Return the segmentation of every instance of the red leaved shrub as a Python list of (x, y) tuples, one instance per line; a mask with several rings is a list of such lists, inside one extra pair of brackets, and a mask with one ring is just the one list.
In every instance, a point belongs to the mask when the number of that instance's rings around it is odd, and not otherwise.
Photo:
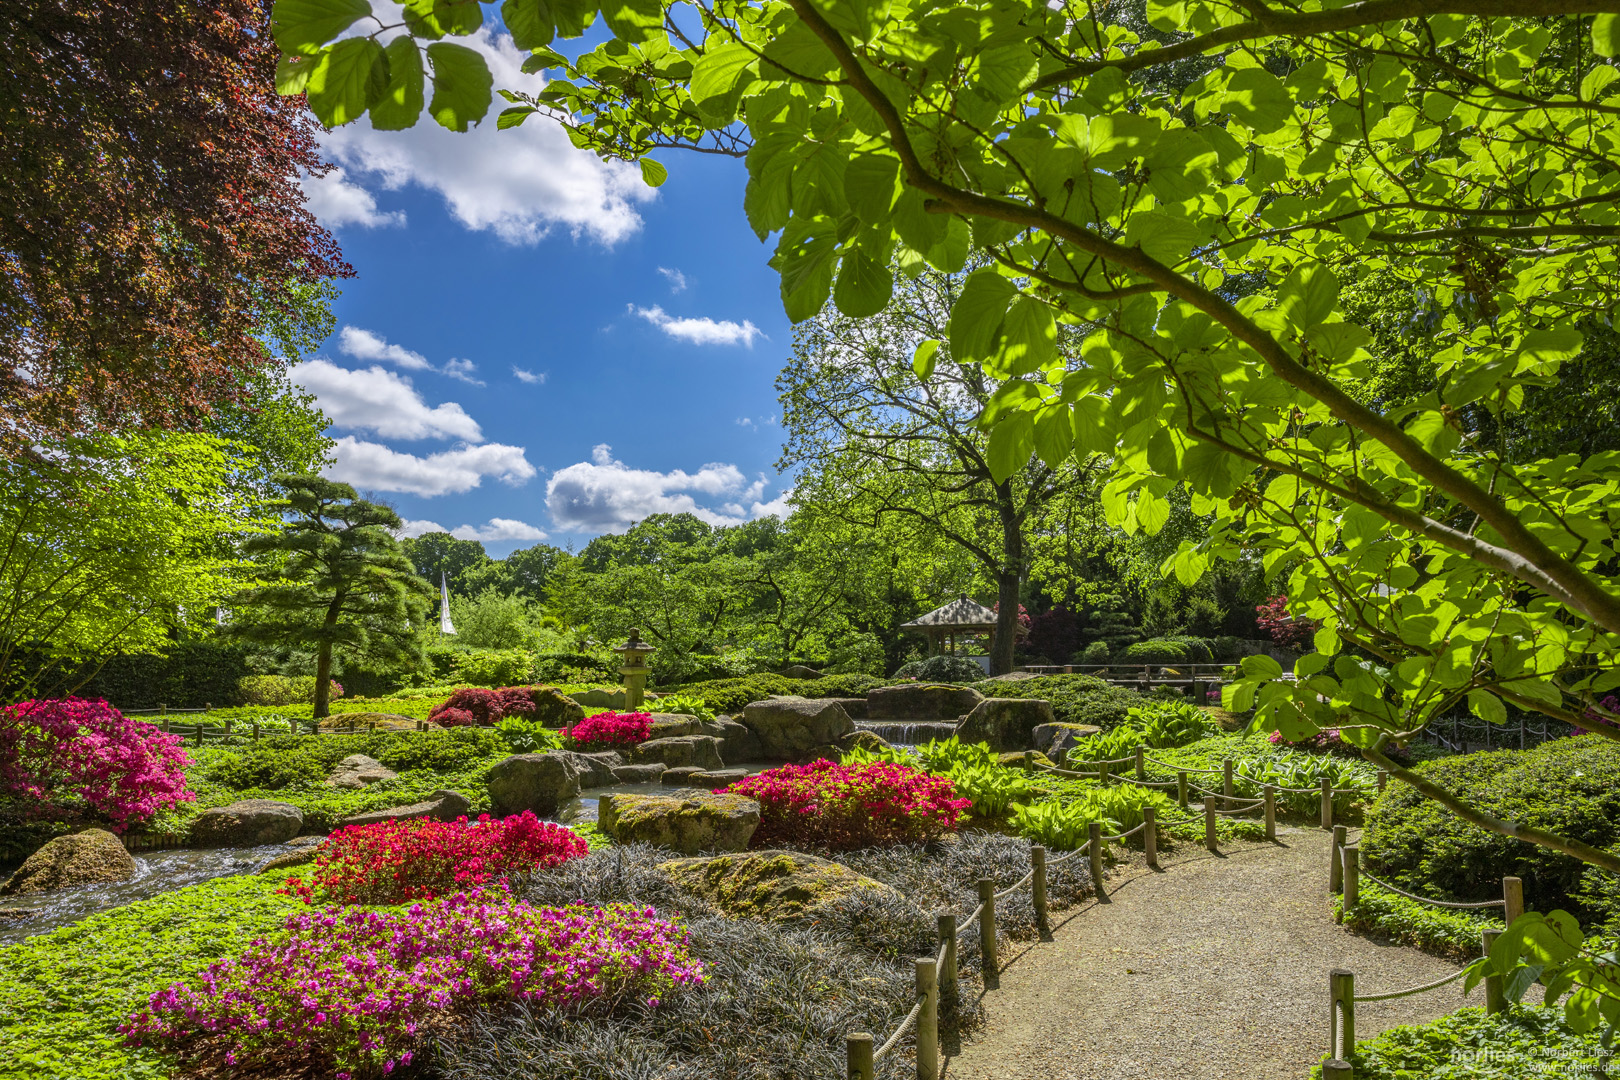
[(498, 689), (466, 688), (455, 691), (447, 700), (429, 712), (428, 719), (445, 727), (462, 726), (492, 726), (508, 716), (532, 717), (537, 709), (531, 687), (520, 686)]

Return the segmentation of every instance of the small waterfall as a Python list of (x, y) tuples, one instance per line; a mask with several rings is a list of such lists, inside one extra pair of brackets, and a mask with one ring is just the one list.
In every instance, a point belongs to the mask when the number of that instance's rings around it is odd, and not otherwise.
[(950, 738), (957, 730), (957, 721), (854, 721), (859, 730), (870, 731), (893, 745), (919, 745), (935, 739), (942, 740)]

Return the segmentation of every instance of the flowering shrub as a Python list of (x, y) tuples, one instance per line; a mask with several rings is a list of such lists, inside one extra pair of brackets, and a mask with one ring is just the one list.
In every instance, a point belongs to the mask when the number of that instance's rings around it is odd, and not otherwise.
[(1279, 595), (1256, 607), (1258, 626), (1264, 631), (1280, 646), (1300, 652), (1311, 647), (1319, 624), (1308, 618), (1291, 616), (1288, 610), (1288, 597)]
[(590, 750), (613, 749), (635, 746), (647, 740), (653, 720), (652, 715), (646, 712), (620, 713), (609, 711), (585, 718), (563, 732), (566, 745), (573, 749)]
[(91, 810), (107, 818), (115, 832), (120, 832), (177, 803), (195, 798), (186, 786), (184, 770), (190, 762), (178, 736), (167, 734), (152, 725), (125, 717), (105, 701), (71, 698), (27, 701), (0, 709), (0, 793), (43, 808), (64, 798), (82, 799)]
[(952, 781), (906, 765), (882, 761), (846, 766), (822, 758), (807, 765), (786, 765), (740, 780), (724, 790), (756, 799), (761, 805), (761, 822), (750, 843), (754, 848), (789, 842), (841, 850), (906, 842), (925, 842), (955, 828), (970, 801), (956, 797)]
[(534, 715), (536, 708), (530, 687), (508, 687), (497, 690), (473, 687), (457, 690), (445, 701), (430, 711), (428, 719), (445, 727), (476, 725), (491, 726), (508, 716), (530, 717)]
[(585, 840), (567, 827), (537, 820), (531, 810), (498, 821), (485, 815), (470, 824), (464, 816), (451, 823), (424, 819), (387, 821), (338, 829), (317, 850), (311, 882), (292, 876), (281, 891), (309, 902), (334, 900), (343, 903), (390, 903), (431, 898), (486, 884), (501, 873), (553, 867), (589, 851)]
[(178, 983), (156, 994), (119, 1029), (129, 1043), (188, 1050), (209, 1039), (225, 1041), (225, 1064), (247, 1069), (318, 1056), (340, 1080), (362, 1073), (386, 1073), (413, 1060), (428, 1024), (447, 1013), (513, 999), (576, 1012), (632, 999), (652, 1007), (670, 990), (703, 982), (702, 966), (691, 957), (685, 928), (632, 905), (530, 907), (501, 890), (467, 892), (395, 912), (335, 908), (288, 917), (286, 943), (255, 940), (241, 957), (213, 964), (189, 984)]

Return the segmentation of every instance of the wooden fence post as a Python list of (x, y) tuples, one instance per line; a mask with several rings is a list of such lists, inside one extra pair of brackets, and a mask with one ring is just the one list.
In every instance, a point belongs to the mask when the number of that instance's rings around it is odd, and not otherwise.
[(1351, 970), (1335, 969), (1330, 972), (1330, 1026), (1328, 1058), (1333, 1059), (1346, 1059), (1354, 1052), (1355, 1038), (1354, 1003), (1354, 978)]
[(917, 993), (922, 1002), (916, 1030), (916, 1069), (918, 1080), (938, 1080), (939, 1068), (938, 1041), (938, 998), (934, 957), (916, 959), (915, 964)]
[(846, 1080), (875, 1080), (873, 1056), (874, 1050), (872, 1034), (867, 1033), (854, 1033), (846, 1036)]
[(1524, 913), (1523, 886), (1522, 881), (1519, 877), (1509, 876), (1503, 878), (1504, 914), (1504, 921), (1506, 926), (1511, 926), (1514, 921)]
[(1220, 809), (1225, 810), (1231, 810), (1234, 806), (1234, 796), (1235, 792), (1233, 775), (1234, 763), (1231, 758), (1225, 758), (1222, 767), (1223, 783), (1222, 788), (1224, 797), (1221, 804)]
[(1138, 780), (1146, 780), (1145, 761), (1145, 747), (1140, 744), (1136, 747), (1134, 764), (1135, 770), (1135, 775)]
[(260, 737), (260, 723), (256, 720), (252, 722), (252, 741), (257, 742)]
[(1322, 1080), (1353, 1080), (1353, 1067), (1349, 1062), (1341, 1059), (1328, 1059), (1321, 1062)]
[(1023, 761), (1023, 767), (1026, 774), (1032, 775), (1035, 771), (1035, 762), (1034, 758), (1036, 751), (1029, 749), (1024, 752)]
[(1332, 840), (1330, 850), (1329, 889), (1330, 893), (1338, 893), (1342, 891), (1342, 857), (1341, 852), (1347, 840), (1347, 831), (1345, 826), (1335, 826), (1332, 831)]
[(1151, 869), (1158, 869), (1156, 811), (1156, 807), (1147, 806), (1143, 808), (1144, 824), (1143, 834), (1144, 842), (1144, 850), (1146, 865)]
[(954, 1002), (958, 992), (957, 944), (957, 919), (954, 913), (940, 912), (937, 916), (937, 926), (939, 939), (943, 949), (943, 960), (939, 976), (939, 989), (948, 1001)]
[(1110, 764), (1106, 761), (1098, 761), (1098, 783), (1100, 787), (1108, 787), (1110, 776)]
[(1266, 839), (1272, 842), (1276, 841), (1276, 790), (1274, 785), (1267, 784), (1263, 790)]
[[(1485, 994), (1485, 1011), (1489, 1014), (1501, 1012), (1506, 1006), (1501, 975), (1487, 975), (1484, 980)], [(1482, 931), (1482, 944), (1483, 954), (1488, 956), (1494, 943), (1501, 931), (1487, 929)]]
[(200, 721), (194, 725), (194, 732), (195, 744), (199, 747), (203, 745), (204, 731), (204, 724)]
[(1212, 852), (1218, 852), (1218, 847), (1216, 823), (1216, 813), (1213, 798), (1206, 797), (1204, 804), (1205, 828), (1205, 840), (1206, 848)]
[(1088, 825), (1089, 865), (1096, 895), (1099, 902), (1107, 902), (1107, 897), (1104, 885), (1102, 859), (1103, 847), (1101, 823), (1093, 822)]
[(994, 978), (998, 972), (995, 918), (995, 881), (990, 878), (981, 878), (978, 882), (978, 890), (982, 908), (979, 922), (980, 940), (983, 968), (987, 978)]
[(1385, 791), (1390, 773), (1383, 769), (1379, 769), (1377, 775), (1377, 790), (1380, 795)]
[(1177, 796), (1179, 809), (1185, 810), (1189, 809), (1188, 781), (1188, 773), (1184, 771), (1177, 771)]
[(1048, 926), (1046, 859), (1046, 848), (1042, 845), (1032, 845), (1030, 855), (1032, 867), (1032, 895), (1037, 924), (1040, 929), (1045, 930)]
[(1348, 913), (1359, 904), (1359, 845), (1346, 845), (1342, 848), (1343, 870), (1343, 884), (1341, 906), (1341, 913)]
[(1332, 802), (1333, 792), (1331, 778), (1324, 777), (1321, 781), (1321, 828), (1330, 830), (1333, 826), (1333, 807)]

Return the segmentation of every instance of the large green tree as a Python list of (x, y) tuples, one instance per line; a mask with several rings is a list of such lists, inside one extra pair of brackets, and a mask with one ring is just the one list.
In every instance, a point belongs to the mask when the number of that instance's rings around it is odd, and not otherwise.
[(329, 714), (330, 684), (335, 649), (398, 661), (420, 661), (419, 631), (427, 614), (432, 591), (414, 571), (394, 535), (402, 521), (392, 509), (359, 499), (351, 486), (314, 476), (282, 475), (275, 480), (288, 494), (277, 506), (288, 518), (280, 530), (250, 539), (245, 546), (249, 555), (272, 558), (281, 564), (272, 579), (243, 593), (235, 602), (239, 610), (233, 631), (247, 640), (270, 645), (313, 648), (316, 658), (314, 716), (321, 719)]
[[(1620, 458), (1604, 453), (1512, 461), (1469, 424), (1469, 406), (1505, 418), (1581, 351), (1583, 321), (1612, 307), (1620, 226), (1620, 11), (1608, 0), (1302, 0), (1150, 0), (1145, 40), (1128, 8), (1111, 2), (999, 0), (944, 5), (811, 0), (720, 3), (679, 21), (656, 3), (610, 6), (603, 15), (613, 38), (570, 63), (548, 47), (553, 35), (578, 36), (595, 19), (594, 4), (511, 0), (506, 20), (532, 69), (563, 68), (541, 91), (508, 90), (507, 126), (543, 109), (566, 111), (577, 143), (633, 160), (660, 144), (746, 153), (750, 179), (743, 210), (762, 239), (773, 236), (787, 314), (801, 322), (832, 302), (851, 318), (881, 311), (892, 291), (891, 260), (957, 272), (976, 248), (996, 264), (972, 273), (950, 312), (952, 356), (1008, 381), (983, 414), (1000, 477), (1014, 474), (1042, 433), (1117, 461), (1103, 500), (1113, 519), (1157, 531), (1178, 483), (1215, 526), (1167, 560), (1173, 572), (1196, 579), (1213, 558), (1262, 551), (1266, 569), (1296, 564), (1290, 595), (1323, 629), (1296, 682), (1255, 658), (1229, 701), (1290, 738), (1335, 725), (1369, 757), (1476, 823), (1620, 871), (1620, 856), (1480, 811), (1391, 761), (1384, 751), (1461, 703), (1494, 721), (1507, 703), (1577, 721), (1620, 683), (1620, 587), (1615, 580)], [(321, 87), (330, 120), (371, 113), (384, 127), (412, 123), (424, 100), (416, 40), (334, 39), (365, 12), (364, 2), (280, 2), (276, 38)], [(1435, 389), (1403, 408), (1382, 410), (1359, 398), (1373, 339), (1344, 315), (1343, 283), (1382, 271), (1434, 297), (1441, 315), (1430, 363)], [(487, 111), (488, 72), (450, 61), (452, 44), (431, 44), (435, 117), (463, 124)], [(1166, 74), (1195, 57), (1220, 59), (1183, 91)], [(1086, 335), (1076, 363), (1058, 353), (1059, 324)], [(419, 16), (408, 32), (425, 39), (467, 28)]]

